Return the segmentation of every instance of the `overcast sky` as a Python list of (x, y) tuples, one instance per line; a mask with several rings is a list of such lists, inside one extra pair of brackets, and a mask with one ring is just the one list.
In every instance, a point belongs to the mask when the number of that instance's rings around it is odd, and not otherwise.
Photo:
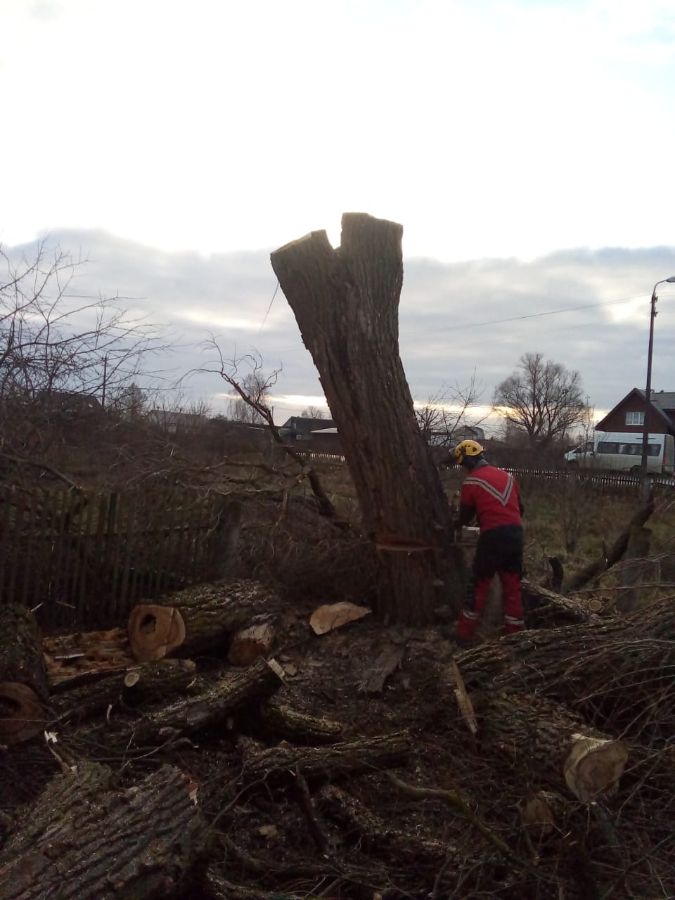
[[(675, 274), (673, 151), (675, 141), (675, 8), (670, 0), (592, 0), (588, 2), (532, 0), (285, 0), (189, 0), (0, 0), (0, 85), (3, 123), (0, 240), (7, 248), (23, 247), (42, 235), (91, 260), (80, 273), (81, 290), (130, 296), (133, 306), (170, 329), (177, 348), (166, 366), (176, 373), (206, 360), (198, 345), (213, 331), (227, 356), (259, 349), (267, 368), (283, 366), (275, 399), (278, 420), (321, 398), (318, 380), (284, 296), (276, 291), (269, 250), (320, 227), (338, 244), (341, 212), (362, 211), (403, 223), (406, 272), (401, 305), (401, 352), (413, 394), (421, 402), (446, 383), (465, 385), (475, 369), (486, 402), (523, 352), (538, 351), (580, 372), (591, 403), (604, 410), (645, 379), (649, 298), (653, 282)], [(653, 385), (675, 391), (675, 285), (660, 290)], [(220, 406), (216, 379), (196, 376), (187, 392)]]

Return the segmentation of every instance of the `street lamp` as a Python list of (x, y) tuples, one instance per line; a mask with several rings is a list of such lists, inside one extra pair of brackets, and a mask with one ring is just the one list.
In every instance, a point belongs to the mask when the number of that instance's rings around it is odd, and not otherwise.
[(652, 364), (654, 321), (657, 315), (656, 308), (657, 297), (656, 290), (659, 284), (668, 283), (675, 283), (675, 276), (671, 276), (656, 283), (652, 291), (651, 302), (650, 322), (648, 352), (646, 389), (645, 394), (646, 404), (643, 425), (641, 469), (641, 473), (644, 485), (646, 486), (648, 451), (648, 441), (649, 425), (648, 421), (651, 402), (651, 382)]

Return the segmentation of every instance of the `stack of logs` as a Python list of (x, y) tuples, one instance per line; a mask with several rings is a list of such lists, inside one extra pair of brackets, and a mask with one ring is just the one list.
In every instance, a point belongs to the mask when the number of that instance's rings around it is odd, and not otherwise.
[[(0, 896), (9, 900), (36, 898), (243, 897), (318, 896), (306, 887), (297, 895), (290, 886), (293, 878), (317, 885), (339, 885), (332, 897), (448, 895), (458, 890), (466, 897), (488, 870), (500, 897), (565, 896), (599, 877), (585, 856), (583, 885), (573, 876), (554, 887), (530, 836), (554, 833), (564, 844), (580, 820), (598, 819), (613, 845), (615, 862), (621, 853), (618, 824), (638, 786), (647, 785), (655, 823), (664, 812), (657, 804), (675, 791), (675, 768), (671, 750), (675, 664), (675, 606), (662, 600), (638, 614), (601, 620), (581, 603), (526, 584), (532, 622), (546, 625), (455, 655), (452, 679), (438, 672), (438, 718), (455, 709), (451, 689), (461, 701), (452, 718), (456, 758), (490, 754), (532, 789), (522, 794), (519, 821), (507, 814), (498, 827), (483, 815), (503, 774), (495, 773), (493, 783), (462, 784), (462, 790), (419, 786), (388, 771), (418, 758), (426, 736), (394, 729), (347, 740), (341, 723), (296, 708), (274, 695), (284, 688), (284, 669), (270, 654), (281, 611), (276, 594), (254, 581), (205, 585), (132, 610), (126, 630), (42, 640), (31, 613), (15, 606), (0, 607), (0, 744), (9, 752), (39, 744), (60, 770), (24, 810), (0, 817), (6, 840), (0, 850)], [(261, 793), (269, 799), (282, 793), (295, 798), (314, 848), (292, 872), (276, 860), (252, 856), (222, 826), (224, 815)], [(446, 837), (424, 836), (402, 821), (386, 821), (359, 798), (358, 780), (378, 778), (378, 792), (448, 807), (473, 836), (471, 853)], [(208, 739), (228, 742), (237, 763), (208, 787), (221, 797), (215, 808), (205, 801), (205, 786), (181, 760)], [(630, 783), (630, 798), (620, 794), (624, 778)], [(664, 877), (653, 857), (654, 880)], [(629, 882), (642, 868), (632, 862)], [(648, 777), (658, 770), (658, 791)], [(87, 641), (105, 652), (89, 653)]]

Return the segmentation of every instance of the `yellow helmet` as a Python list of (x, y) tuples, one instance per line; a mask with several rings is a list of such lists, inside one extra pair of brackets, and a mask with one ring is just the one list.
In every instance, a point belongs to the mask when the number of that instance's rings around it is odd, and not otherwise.
[(484, 448), (476, 441), (472, 440), (464, 440), (456, 446), (452, 452), (452, 454), (457, 464), (463, 464), (465, 457), (478, 457), (484, 452)]

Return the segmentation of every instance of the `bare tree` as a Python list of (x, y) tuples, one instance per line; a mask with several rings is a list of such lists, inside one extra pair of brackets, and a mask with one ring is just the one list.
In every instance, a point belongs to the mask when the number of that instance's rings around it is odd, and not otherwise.
[(315, 419), (323, 419), (326, 417), (324, 412), (321, 408), (313, 406), (309, 406), (302, 410), (301, 415), (303, 417)]
[(123, 306), (121, 297), (83, 297), (72, 290), (73, 280), (84, 261), (58, 248), (49, 250), (45, 240), (37, 245), (33, 258), (16, 260), (0, 247), (0, 261), (4, 264), (5, 275), (0, 282), (0, 402), (9, 398), (29, 401), (60, 394), (85, 395), (97, 399), (104, 407), (139, 376), (142, 359), (149, 353), (160, 349), (155, 328), (139, 318), (131, 316)]
[(521, 357), (517, 370), (496, 387), (493, 402), (495, 409), (504, 416), (506, 422), (525, 433), (532, 448), (546, 448), (556, 441), (564, 438), (572, 427), (583, 421), (587, 407), (584, 397), (579, 372), (568, 370), (564, 365), (546, 359), (539, 353), (528, 353)]
[[(229, 360), (225, 359), (216, 340), (212, 335), (206, 346), (215, 352), (216, 361), (214, 365), (201, 368), (200, 372), (210, 372), (218, 375), (233, 389), (239, 400), (255, 414), (256, 420), (267, 426), (274, 441), (283, 448), (284, 452), (300, 466), (303, 474), (307, 479), (317, 500), (320, 512), (341, 526), (346, 525), (340, 518), (333, 504), (324, 490), (316, 471), (304, 461), (300, 454), (286, 443), (274, 422), (273, 409), (267, 402), (271, 387), (276, 383), (280, 370), (275, 370), (268, 376), (263, 375), (262, 360), (259, 354), (253, 353)], [(248, 367), (249, 371), (245, 375), (240, 374), (242, 367)], [(251, 392), (247, 390), (246, 384), (254, 386)]]
[(252, 366), (251, 370), (241, 378), (241, 387), (246, 399), (240, 394), (229, 400), (228, 407), (228, 418), (233, 421), (252, 425), (265, 424), (267, 420), (257, 407), (270, 408), (273, 414), (273, 408), (269, 405), (270, 393), (270, 388), (276, 383), (278, 372), (274, 372), (269, 378), (262, 369), (260, 360), (250, 354), (247, 358)]
[(416, 406), (415, 413), (420, 430), (428, 444), (447, 448), (455, 442), (457, 434), (472, 427), (477, 427), (486, 417), (478, 417), (472, 414), (472, 409), (480, 398), (483, 388), (477, 383), (475, 371), (466, 386), (444, 384), (437, 392), (429, 397), (424, 406)]

